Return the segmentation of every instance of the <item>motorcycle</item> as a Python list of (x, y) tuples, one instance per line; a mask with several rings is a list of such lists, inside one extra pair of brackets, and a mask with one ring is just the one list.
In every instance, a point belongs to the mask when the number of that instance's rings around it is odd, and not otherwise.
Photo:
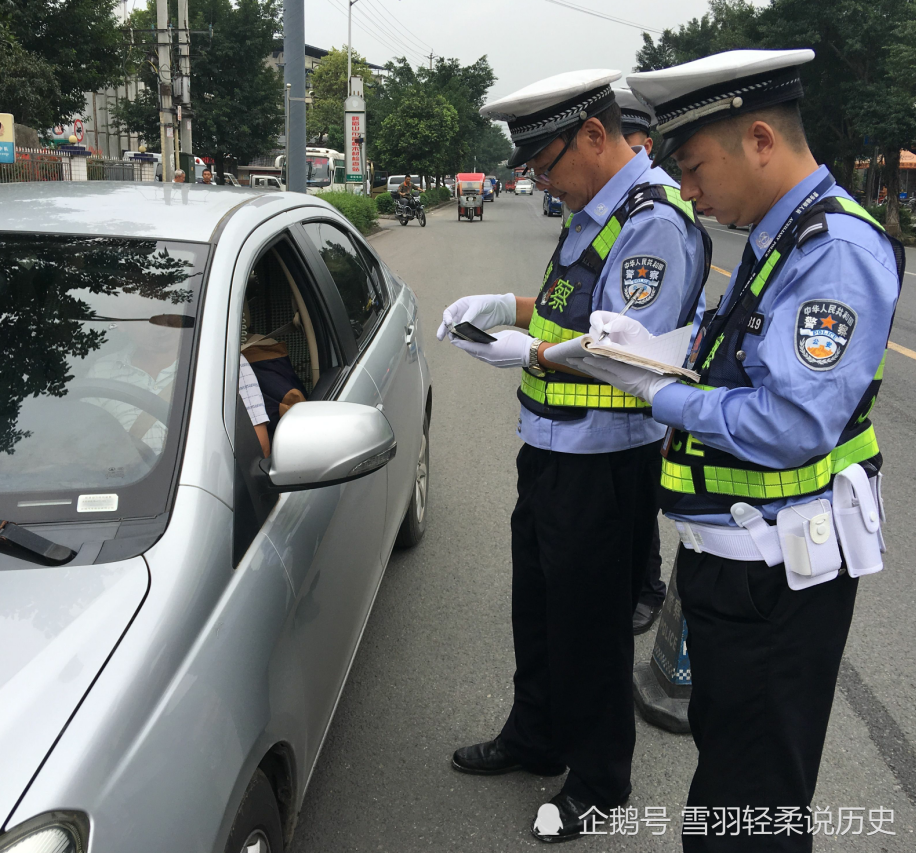
[(395, 215), (402, 226), (406, 226), (410, 220), (417, 219), (421, 227), (425, 227), (426, 223), (426, 216), (423, 204), (419, 198), (419, 193), (414, 193), (410, 198), (402, 198), (395, 193)]

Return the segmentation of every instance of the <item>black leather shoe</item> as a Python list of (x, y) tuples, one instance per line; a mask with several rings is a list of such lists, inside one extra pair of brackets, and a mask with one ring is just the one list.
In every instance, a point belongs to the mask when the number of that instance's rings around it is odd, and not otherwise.
[(646, 632), (650, 629), (657, 617), (661, 609), (661, 605), (654, 606), (639, 602), (636, 607), (633, 618), (633, 632), (635, 636)]
[(511, 754), (501, 738), (461, 748), (454, 752), (451, 765), (460, 772), (479, 775), (498, 775), (523, 770), (542, 776), (556, 776), (565, 772), (565, 766), (555, 765), (542, 767), (524, 766)]
[[(587, 815), (591, 811), (594, 816), (593, 807), (561, 791), (540, 808), (531, 829), (532, 834), (540, 841), (547, 843), (558, 843), (577, 839), (582, 837), (587, 822), (593, 819)], [(606, 818), (607, 809), (596, 816), (597, 825)], [(621, 805), (629, 799), (628, 792)], [(590, 822), (590, 828), (594, 828)]]

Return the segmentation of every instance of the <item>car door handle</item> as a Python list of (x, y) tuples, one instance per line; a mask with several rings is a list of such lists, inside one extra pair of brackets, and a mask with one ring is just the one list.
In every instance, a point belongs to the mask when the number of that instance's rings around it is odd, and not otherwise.
[(406, 335), (405, 341), (408, 346), (413, 343), (415, 338), (416, 332), (416, 323), (412, 323), (407, 326), (405, 331)]

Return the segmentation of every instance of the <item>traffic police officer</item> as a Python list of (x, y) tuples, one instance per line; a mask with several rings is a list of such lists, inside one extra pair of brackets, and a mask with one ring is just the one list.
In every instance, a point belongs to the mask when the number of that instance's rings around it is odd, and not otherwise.
[[(672, 68), (628, 76), (632, 90), (654, 105), (663, 139), (656, 163), (673, 154), (682, 170), (682, 196), (722, 223), (752, 228), (742, 262), (714, 316), (699, 335), (691, 357), (701, 380), (694, 386), (607, 359), (584, 358), (582, 369), (652, 403), (654, 418), (669, 425), (661, 480), (663, 508), (681, 533), (677, 581), (687, 625), (693, 687), (688, 716), (700, 757), (686, 803), (709, 833), (683, 836), (684, 851), (811, 851), (812, 839), (804, 820), (814, 792), (839, 666), (852, 616), (858, 576), (881, 569), (880, 452), (869, 416), (883, 375), (885, 352), (903, 272), (903, 252), (810, 155), (797, 106), (802, 90), (798, 67), (815, 56), (810, 50), (728, 52)], [(617, 319), (617, 331), (635, 332), (630, 316)], [(606, 328), (608, 316), (594, 318)]]
[[(628, 799), (635, 732), (632, 691), (633, 644), (632, 615), (644, 574), (657, 505), (656, 488), (664, 428), (654, 422), (645, 401), (583, 375), (571, 375), (563, 353), (582, 350), (576, 338), (588, 330), (590, 313), (596, 309), (620, 311), (626, 303), (657, 334), (691, 322), (702, 306), (702, 287), (709, 264), (704, 236), (691, 205), (682, 202), (675, 182), (662, 173), (651, 173), (647, 154), (633, 152), (621, 135), (620, 114), (610, 84), (621, 75), (617, 71), (593, 70), (557, 75), (481, 108), (483, 116), (507, 120), (515, 147), (507, 165), (528, 164), (538, 186), (565, 200), (574, 211), (550, 260), (537, 298), (509, 294), (466, 297), (446, 308), (438, 334), (487, 364), (519, 370), (521, 411), (518, 433), (524, 443), (518, 457), (518, 502), (512, 516), (512, 614), (516, 661), (514, 705), (498, 738), (455, 751), (452, 765), (462, 773), (495, 774), (523, 769), (545, 776), (571, 770), (559, 794), (541, 808), (553, 812), (554, 821), (536, 821), (533, 834), (548, 841), (579, 836), (588, 808), (610, 809)], [(484, 329), (507, 324), (527, 329), (499, 331), (493, 343), (466, 343), (450, 331), (463, 321)]]

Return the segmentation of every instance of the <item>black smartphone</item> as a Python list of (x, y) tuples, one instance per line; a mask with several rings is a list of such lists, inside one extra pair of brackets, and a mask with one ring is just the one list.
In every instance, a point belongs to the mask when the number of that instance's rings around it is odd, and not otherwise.
[(495, 337), (480, 329), (468, 322), (461, 323), (452, 325), (449, 330), (450, 332), (463, 340), (480, 343), (491, 343), (497, 340)]

